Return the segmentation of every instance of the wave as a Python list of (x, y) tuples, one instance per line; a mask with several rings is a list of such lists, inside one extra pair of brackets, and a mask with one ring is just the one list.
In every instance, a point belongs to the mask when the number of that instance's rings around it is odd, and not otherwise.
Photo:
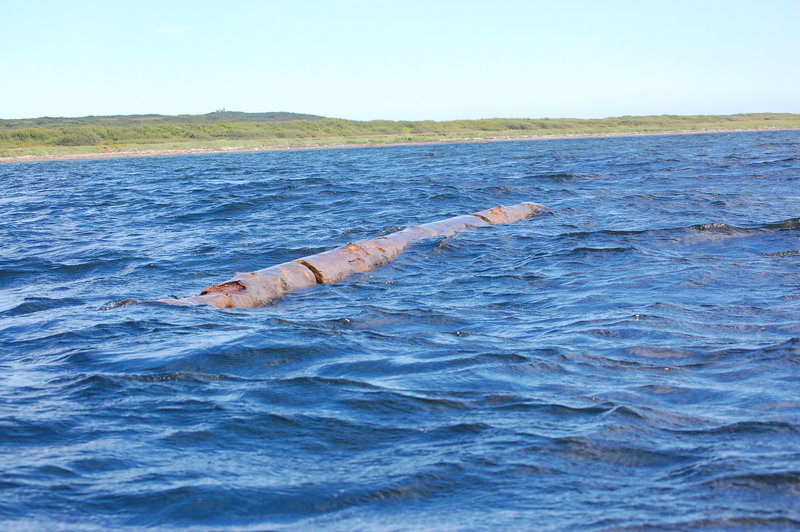
[(794, 519), (787, 517), (765, 517), (757, 514), (750, 515), (745, 511), (737, 511), (740, 515), (731, 517), (673, 520), (669, 519), (653, 521), (648, 519), (645, 523), (620, 526), (604, 529), (611, 531), (658, 531), (671, 532), (677, 530), (704, 530), (719, 531), (764, 530), (794, 530), (800, 526), (800, 519)]
[(702, 486), (715, 490), (726, 490), (730, 489), (739, 490), (772, 491), (777, 488), (787, 488), (794, 491), (800, 486), (800, 471), (783, 471), (772, 473), (759, 473), (728, 475), (718, 477), (704, 482)]
[(766, 257), (773, 257), (777, 258), (797, 256), (800, 255), (800, 250), (789, 250), (785, 251), (781, 251), (761, 254), (761, 256)]
[(30, 296), (25, 298), (17, 305), (4, 310), (0, 314), (8, 317), (15, 316), (22, 316), (35, 313), (64, 307), (80, 305), (84, 302), (76, 298), (64, 297), (66, 298), (52, 298), (44, 297)]
[(793, 218), (776, 222), (770, 222), (746, 227), (742, 227), (720, 222), (711, 222), (680, 227), (672, 227), (653, 229), (625, 230), (607, 230), (568, 232), (560, 235), (561, 237), (574, 238), (584, 238), (596, 236), (620, 236), (672, 234), (676, 233), (699, 232), (728, 235), (733, 234), (743, 235), (756, 233), (790, 231), (800, 230), (800, 218)]
[(743, 436), (752, 435), (775, 434), (775, 435), (784, 434), (800, 435), (800, 425), (777, 421), (773, 422), (761, 421), (744, 421), (703, 429), (684, 428), (672, 429), (665, 429), (669, 431), (690, 435), (700, 436), (705, 435), (713, 436), (718, 435), (738, 435)]
[(631, 250), (633, 248), (627, 247), (612, 247), (608, 248), (602, 247), (578, 247), (573, 249), (566, 253), (568, 255), (579, 255), (589, 253), (623, 253)]
[(785, 361), (789, 365), (797, 365), (800, 361), (798, 357), (800, 354), (800, 337), (795, 337), (782, 342), (751, 349), (744, 349), (736, 348), (719, 350), (713, 354), (713, 358), (728, 360), (735, 358), (749, 361), (755, 359), (765, 362), (768, 360), (777, 361)]
[(150, 261), (144, 257), (132, 256), (126, 252), (107, 251), (99, 248), (87, 253), (82, 258), (75, 257), (65, 260), (50, 259), (36, 256), (24, 256), (10, 260), (0, 261), (0, 286), (28, 285), (42, 282), (43, 277), (50, 276), (61, 279), (76, 278), (82, 279), (93, 274), (109, 275), (140, 264), (145, 264)]
[(600, 177), (596, 175), (567, 172), (543, 172), (545, 173), (530, 174), (524, 177), (527, 179), (538, 180), (544, 180), (556, 182), (569, 182), (575, 180), (579, 180), (590, 179)]

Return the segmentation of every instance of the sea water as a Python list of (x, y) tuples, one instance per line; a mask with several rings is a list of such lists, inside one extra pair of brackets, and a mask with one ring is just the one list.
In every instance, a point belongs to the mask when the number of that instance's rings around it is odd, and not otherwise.
[[(561, 530), (786, 529), (800, 526), (800, 131), (433, 145), (1, 164), (0, 180), (0, 528), (16, 530), (194, 529), (201, 530)], [(250, 271), (417, 224), (520, 201), (541, 202), (551, 210), (531, 220), (423, 241), (384, 267), (335, 284), (318, 285), (259, 309), (188, 308), (119, 302), (196, 294), (205, 286)]]

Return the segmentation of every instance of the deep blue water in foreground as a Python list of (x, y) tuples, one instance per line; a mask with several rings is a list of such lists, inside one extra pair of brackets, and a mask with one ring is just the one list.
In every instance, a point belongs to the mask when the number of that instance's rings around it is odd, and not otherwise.
[[(800, 527), (800, 131), (446, 145), (3, 164), (0, 172), (0, 528), (28, 530), (134, 528), (400, 530), (562, 530), (787, 529)], [(519, 201), (536, 201), (552, 208), (547, 216), (420, 243), (388, 266), (337, 284), (316, 286), (264, 308), (226, 310), (148, 305), (112, 307), (121, 300), (190, 295), (239, 271), (250, 271), (412, 225)]]

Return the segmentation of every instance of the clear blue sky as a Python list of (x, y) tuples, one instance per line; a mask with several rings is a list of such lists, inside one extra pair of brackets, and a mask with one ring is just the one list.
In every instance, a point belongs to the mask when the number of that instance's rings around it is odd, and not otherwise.
[(0, 0), (0, 118), (121, 114), (201, 114), (220, 108), (242, 111), (292, 111), (352, 119), (437, 120), (501, 117), (595, 117), (654, 114), (723, 114), (749, 112), (800, 112), (800, 0), (540, 0), (322, 0), (206, 1), (134, 0), (70, 1)]

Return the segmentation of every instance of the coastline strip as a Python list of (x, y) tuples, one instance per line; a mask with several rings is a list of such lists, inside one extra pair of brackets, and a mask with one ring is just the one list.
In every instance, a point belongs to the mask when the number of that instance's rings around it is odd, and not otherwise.
[(470, 143), (561, 140), (593, 138), (616, 138), (650, 136), (683, 135), (701, 135), (706, 134), (787, 131), (800, 131), (800, 128), (782, 127), (766, 127), (760, 128), (671, 130), (643, 132), (573, 133), (517, 136), (471, 136), (410, 141), (390, 140), (383, 142), (364, 142), (342, 143), (343, 142), (249, 146), (206, 147), (177, 149), (152, 149), (111, 151), (46, 155), (24, 155), (0, 157), (0, 163), (84, 160), (130, 158), (236, 153), (253, 153), (273, 151), (294, 151), (357, 148), (403, 146), (416, 146)]

